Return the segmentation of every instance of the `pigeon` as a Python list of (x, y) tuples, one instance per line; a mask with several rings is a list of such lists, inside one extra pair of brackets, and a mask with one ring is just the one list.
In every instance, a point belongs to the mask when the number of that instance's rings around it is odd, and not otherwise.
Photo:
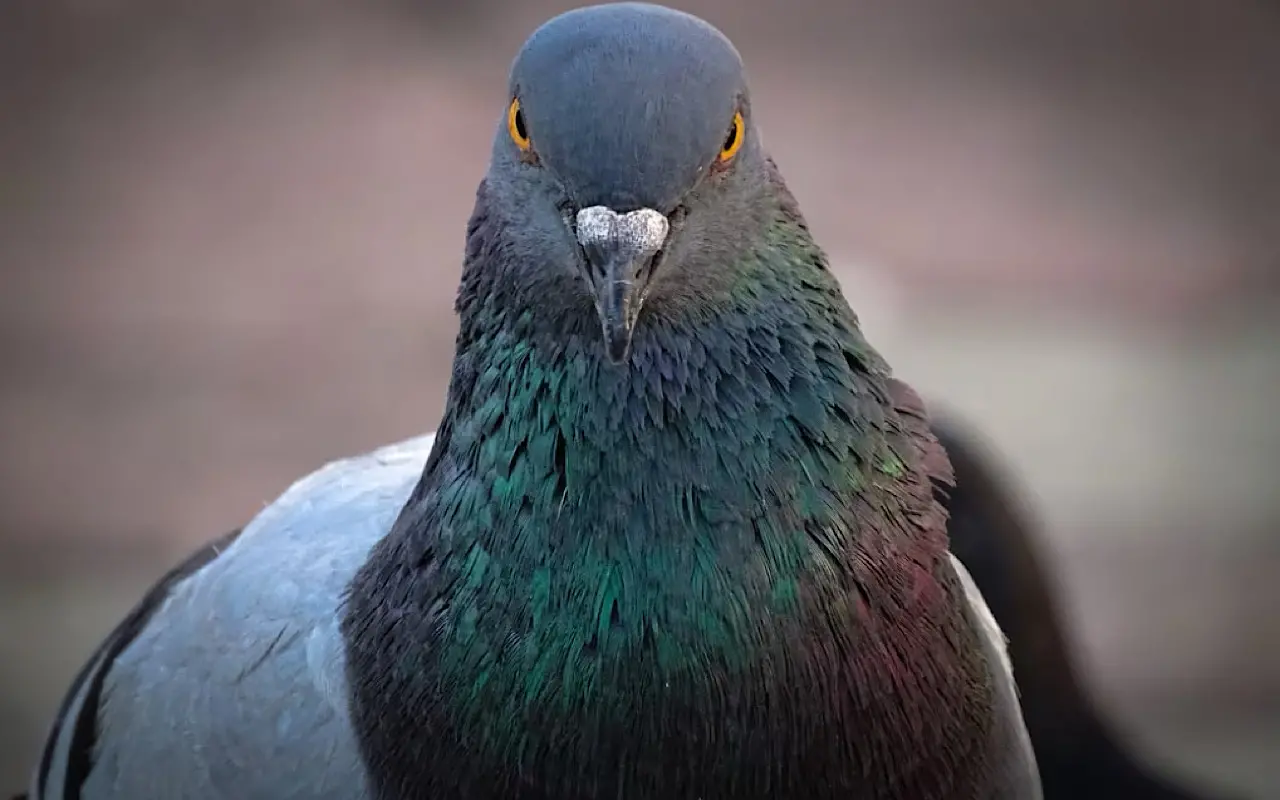
[(964, 563), (1008, 639), (1009, 653), (1018, 673), (1021, 704), (1036, 755), (1046, 800), (1209, 800), (1209, 796), (1179, 784), (1178, 780), (1138, 761), (1118, 739), (1090, 696), (1077, 669), (1060, 617), (1061, 611), (1036, 543), (1037, 536), (1026, 509), (1021, 508), (1008, 479), (977, 440), (977, 433), (955, 416), (934, 417), (931, 428), (947, 452), (953, 468), (955, 485), (945, 488), (939, 498), (949, 511), (950, 550)]
[(29, 790), (33, 798), (588, 800), (607, 797), (631, 800), (1039, 800), (1040, 782), (1003, 636), (970, 576), (948, 550), (946, 513), (935, 495), (952, 473), (921, 400), (867, 342), (796, 202), (763, 146), (738, 50), (705, 20), (656, 5), (621, 3), (578, 8), (533, 31), (513, 61), (486, 174), (475, 193), (455, 308), (460, 323), (444, 414), (435, 432), (328, 465), (297, 482), (241, 529), (169, 575), (97, 651), (68, 694)]

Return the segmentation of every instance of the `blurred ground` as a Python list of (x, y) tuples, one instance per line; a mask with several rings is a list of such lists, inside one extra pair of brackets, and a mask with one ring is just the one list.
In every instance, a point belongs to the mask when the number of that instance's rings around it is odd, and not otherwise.
[[(1280, 635), (1276, 631), (1280, 553), (1280, 427), (1272, 410), (1280, 389), (1280, 82), (1280, 11), (1251, 0), (890, 2), (825, 8), (821, 3), (705, 0), (685, 5), (724, 27), (747, 57), (769, 145), (841, 273), (849, 298), (901, 375), (979, 424), (1016, 468), (1046, 524), (1048, 544), (1095, 689), (1146, 753), (1261, 798), (1280, 790)], [(99, 2), (15, 2), (0, 11), (0, 741), (0, 789), (19, 785), (66, 682), (98, 639), (162, 569), (194, 543), (241, 523), (300, 474), (328, 460), (432, 427), (441, 408), (453, 336), (452, 298), (466, 217), (484, 164), (511, 54), (554, 3), (476, 3), (462, 16), (434, 4)]]

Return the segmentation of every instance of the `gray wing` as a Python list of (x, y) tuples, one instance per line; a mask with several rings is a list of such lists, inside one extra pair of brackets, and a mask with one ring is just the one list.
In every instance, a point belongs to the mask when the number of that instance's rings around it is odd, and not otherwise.
[(995, 708), (997, 717), (992, 736), (993, 782), (985, 800), (1041, 800), (1043, 796), (1035, 755), (1022, 715), (1005, 637), (976, 584), (965, 567), (955, 555), (950, 554), (951, 563), (964, 588), (971, 620), (982, 641), (984, 655), (993, 673), (996, 691)]
[(128, 798), (132, 800), (358, 800), (368, 796), (355, 739), (347, 718), (343, 650), (338, 628), (338, 607), (346, 586), (373, 546), (390, 528), (418, 480), (435, 438), (430, 434), (330, 464), (294, 484), (241, 531), (226, 535), (165, 576), (105, 641), (78, 676), (60, 710), (30, 787), (31, 800)]

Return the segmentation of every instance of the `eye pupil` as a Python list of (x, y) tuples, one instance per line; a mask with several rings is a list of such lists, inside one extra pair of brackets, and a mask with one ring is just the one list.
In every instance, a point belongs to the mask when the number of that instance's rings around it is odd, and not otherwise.
[(738, 124), (736, 120), (730, 125), (726, 139), (722, 146), (722, 151), (727, 152), (733, 149), (736, 143), (739, 131)]
[(514, 116), (514, 127), (517, 134), (521, 139), (527, 139), (528, 135), (522, 109), (517, 109)]

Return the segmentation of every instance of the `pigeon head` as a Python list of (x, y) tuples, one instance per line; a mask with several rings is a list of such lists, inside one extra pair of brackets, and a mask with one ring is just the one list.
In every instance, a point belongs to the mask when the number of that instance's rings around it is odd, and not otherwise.
[(687, 302), (691, 293), (706, 295), (729, 286), (729, 276), (719, 275), (760, 229), (760, 199), (766, 195), (769, 171), (754, 130), (742, 61), (731, 42), (711, 25), (693, 16), (656, 5), (621, 3), (580, 8), (552, 19), (531, 34), (514, 61), (486, 183), (506, 219), (505, 248), (519, 254), (526, 288), (534, 286), (540, 313), (564, 315), (575, 307), (595, 314), (609, 361), (625, 362), (643, 308)]

